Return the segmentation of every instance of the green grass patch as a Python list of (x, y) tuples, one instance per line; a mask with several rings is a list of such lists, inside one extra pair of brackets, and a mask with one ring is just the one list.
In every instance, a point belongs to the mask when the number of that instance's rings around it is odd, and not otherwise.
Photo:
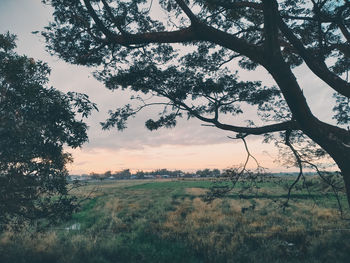
[[(234, 190), (223, 198), (207, 203), (202, 199), (213, 184), (208, 180), (165, 180), (149, 181), (145, 180), (104, 182), (89, 185), (79, 191), (82, 196), (97, 187), (96, 194), (90, 199), (85, 201), (80, 211), (73, 215), (72, 220), (61, 226), (39, 233), (24, 231), (20, 233), (4, 233), (0, 235), (0, 263), (15, 262), (61, 262), (101, 263), (124, 262), (287, 262), (347, 262), (350, 255), (350, 246), (346, 240), (350, 240), (350, 222), (341, 218), (336, 207), (336, 199), (328, 192), (323, 193), (311, 188), (310, 194), (304, 188), (296, 188), (287, 207), (281, 208), (287, 197), (285, 185), (291, 184), (293, 178), (273, 179), (256, 182), (251, 189), (246, 187), (252, 182), (239, 182)], [(66, 227), (76, 223), (81, 224), (81, 230), (67, 230)], [(342, 193), (341, 198), (342, 205), (346, 208), (346, 198)], [(345, 210), (345, 217), (350, 217), (349, 211)]]
[(161, 182), (163, 181), (145, 183), (127, 187), (127, 189), (132, 189), (136, 190), (140, 189), (151, 190), (160, 190), (164, 189), (171, 190), (181, 189), (188, 188), (194, 188), (192, 187), (199, 188), (209, 188), (213, 185), (211, 181), (198, 180), (198, 181), (185, 181), (178, 180), (180, 181), (169, 181)]

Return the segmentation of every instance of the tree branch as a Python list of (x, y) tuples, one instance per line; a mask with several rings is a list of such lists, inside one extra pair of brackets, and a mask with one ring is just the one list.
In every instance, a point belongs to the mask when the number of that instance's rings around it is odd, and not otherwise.
[(183, 10), (186, 15), (190, 20), (193, 26), (194, 25), (199, 23), (199, 22), (198, 18), (195, 15), (191, 10), (186, 4), (183, 0), (175, 0), (182, 10)]
[(196, 27), (196, 32), (198, 35), (198, 40), (210, 41), (211, 42), (217, 44), (221, 46), (229, 49), (237, 53), (239, 53), (249, 58), (253, 61), (263, 64), (264, 60), (262, 47), (254, 44), (251, 44), (233, 35), (203, 24), (199, 24), (201, 25)]
[(280, 46), (278, 38), (278, 28), (276, 24), (276, 19), (278, 15), (278, 11), (277, 2), (269, 0), (262, 0), (263, 4), (264, 24), (264, 33), (265, 35), (264, 48), (266, 59), (271, 59), (276, 56), (274, 55), (279, 55), (280, 53)]
[(340, 22), (338, 23), (337, 24), (343, 35), (346, 39), (349, 44), (350, 42), (350, 34), (348, 30), (344, 24), (345, 23)]
[[(301, 41), (296, 37), (292, 31), (283, 20), (281, 15), (277, 19), (279, 28), (286, 37), (295, 48), (308, 66), (311, 70), (311, 71), (328, 84), (328, 85), (341, 94), (347, 97), (350, 97), (350, 84), (329, 70), (327, 66), (323, 63), (322, 63), (310, 54), (310, 52), (306, 49)], [(263, 10), (263, 5), (259, 3), (254, 3), (247, 1), (236, 2), (232, 3), (228, 3), (224, 1), (219, 0), (214, 2), (219, 6), (230, 9), (239, 8), (244, 8), (249, 7), (258, 10)], [(341, 31), (349, 43), (350, 41), (350, 34), (349, 32), (343, 23), (337, 23)], [(316, 21), (316, 19), (311, 17), (305, 17), (283, 16), (289, 19), (300, 19), (311, 20)], [(334, 18), (328, 18), (322, 18), (320, 22), (334, 22)]]
[(244, 133), (254, 135), (261, 135), (267, 133), (283, 131), (290, 129), (295, 130), (300, 130), (299, 126), (296, 122), (292, 121), (288, 121), (280, 123), (262, 126), (260, 127), (246, 127), (236, 126), (225, 124), (223, 124), (218, 121), (213, 121), (215, 122), (212, 122), (216, 127), (221, 129), (240, 133)]
[(250, 2), (248, 1), (232, 2), (231, 3), (226, 1), (227, 0), (218, 0), (216, 1), (210, 1), (215, 4), (216, 4), (221, 7), (223, 7), (227, 9), (242, 8), (247, 8), (245, 7), (251, 8), (258, 9), (262, 10), (262, 6), (260, 3)]
[(337, 193), (343, 189), (341, 188), (336, 185), (330, 180), (324, 176), (317, 166), (317, 165), (314, 164), (308, 161), (303, 160), (302, 162), (307, 164), (308, 165), (309, 165), (315, 169), (317, 173), (324, 182), (330, 186), (331, 186), (333, 192), (335, 197), (336, 197), (339, 211), (340, 211), (341, 216), (343, 216), (343, 210), (339, 196), (339, 193)]
[(199, 114), (185, 103), (178, 101), (174, 101), (176, 105), (180, 105), (181, 106), (191, 114), (200, 120), (209, 123), (213, 124), (216, 127), (220, 129), (240, 133), (255, 135), (261, 135), (266, 133), (282, 131), (289, 130), (289, 129), (294, 130), (299, 130), (299, 128), (298, 124), (294, 121), (288, 121), (276, 124), (262, 126), (260, 127), (246, 127), (230, 125), (228, 124), (224, 124), (218, 121), (216, 117), (212, 118), (208, 118), (203, 116)]
[(90, 0), (83, 0), (88, 12), (91, 16), (93, 19), (96, 25), (103, 33), (108, 39), (113, 39), (115, 34), (108, 29), (107, 29), (103, 23), (99, 18), (97, 14), (93, 8), (90, 2)]
[(105, 0), (101, 0), (108, 14), (112, 20), (115, 24), (117, 28), (120, 32), (120, 33), (126, 35), (124, 34), (128, 34), (127, 33), (121, 26), (120, 20), (119, 22), (118, 19), (114, 16), (110, 7)]
[(300, 179), (303, 175), (303, 168), (301, 159), (299, 153), (298, 153), (290, 142), (290, 140), (291, 130), (287, 130), (285, 136), (285, 143), (291, 150), (296, 160), (297, 164), (299, 168), (299, 173), (297, 177), (293, 183), (292, 183), (288, 189), (287, 199), (283, 205), (285, 209), (286, 205), (287, 207), (291, 196), (291, 192), (294, 187), (299, 181)]
[(302, 42), (296, 37), (292, 31), (283, 20), (279, 15), (277, 21), (280, 29), (284, 35), (290, 42), (298, 52), (298, 53), (303, 59), (312, 72), (318, 76), (318, 77), (324, 81), (332, 88), (341, 94), (349, 98), (350, 96), (350, 84), (329, 70), (325, 64), (320, 62), (319, 60), (312, 56), (308, 50), (304, 46)]
[(168, 32), (167, 31), (159, 32), (142, 33), (136, 34), (129, 34), (126, 36), (119, 35), (115, 35), (111, 42), (115, 44), (126, 45), (148, 44), (153, 43), (181, 43), (193, 41), (197, 40), (197, 36), (194, 32), (192, 27), (188, 27), (176, 31), (172, 31)]
[(246, 170), (246, 167), (248, 163), (250, 158), (252, 158), (255, 162), (258, 168), (261, 167), (259, 163), (255, 157), (250, 153), (247, 142), (246, 143), (245, 137), (247, 137), (247, 135), (242, 135), (244, 136), (239, 136), (236, 138), (235, 138), (228, 136), (228, 138), (233, 139), (241, 139), (243, 141), (244, 145), (247, 155), (247, 157), (243, 167), (244, 170)]

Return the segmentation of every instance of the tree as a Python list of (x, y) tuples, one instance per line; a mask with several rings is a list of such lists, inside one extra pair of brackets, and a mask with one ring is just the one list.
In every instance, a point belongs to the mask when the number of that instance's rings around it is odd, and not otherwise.
[(9, 226), (21, 227), (25, 223), (43, 222), (49, 223), (69, 217), (77, 206), (76, 198), (69, 194), (69, 187), (67, 181), (68, 172), (65, 167), (67, 163), (73, 161), (70, 155), (63, 150), (64, 144), (74, 148), (80, 146), (87, 141), (86, 124), (81, 120), (77, 120), (77, 112), (81, 113), (84, 118), (97, 106), (89, 102), (87, 95), (72, 93), (65, 94), (53, 88), (46, 87), (50, 70), (48, 66), (44, 63), (25, 56), (20, 56), (13, 51), (15, 47), (15, 36), (8, 33), (0, 35), (0, 230)]
[[(154, 12), (155, 1), (139, 0), (120, 1), (116, 0), (75, 0), (71, 1), (43, 0), (54, 7), (54, 21), (48, 25), (43, 33), (50, 51), (70, 63), (95, 67), (100, 70), (94, 74), (111, 90), (122, 88), (167, 99), (163, 102), (151, 103), (140, 96), (132, 97), (141, 103), (135, 108), (129, 104), (110, 113), (110, 118), (102, 125), (105, 129), (116, 127), (121, 130), (126, 127), (125, 121), (145, 107), (153, 105), (165, 105), (157, 120), (147, 120), (146, 125), (150, 130), (176, 126), (176, 119), (187, 114), (188, 119), (194, 117), (215, 127), (237, 133), (238, 138), (254, 135), (280, 136), (294, 155), (294, 162), (299, 166), (301, 175), (303, 166), (311, 164), (309, 157), (319, 158), (328, 154), (340, 169), (345, 184), (348, 200), (350, 205), (350, 133), (345, 127), (349, 122), (350, 85), (345, 76), (349, 70), (350, 38), (350, 4), (348, 0), (246, 0), (158, 0), (161, 11)], [(292, 70), (303, 63), (334, 92), (337, 99), (334, 109), (337, 124), (327, 123), (318, 119), (311, 111), (302, 91), (309, 87), (301, 87)], [(276, 87), (266, 87), (256, 81), (240, 81), (235, 71), (237, 63), (243, 69), (253, 70), (258, 66), (264, 67), (276, 83)], [(234, 117), (243, 113), (246, 105), (253, 105), (266, 125), (256, 127), (251, 119), (248, 126), (234, 125)], [(308, 156), (298, 152), (294, 144), (303, 140), (309, 140), (316, 148), (308, 148)], [(221, 117), (225, 113), (233, 117), (233, 123), (224, 123)], [(166, 20), (160, 17), (167, 12)]]

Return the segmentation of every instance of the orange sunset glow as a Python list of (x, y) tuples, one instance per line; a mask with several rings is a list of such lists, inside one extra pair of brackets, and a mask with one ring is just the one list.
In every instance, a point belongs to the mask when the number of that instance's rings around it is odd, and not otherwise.
[[(239, 142), (232, 143), (220, 144), (185, 146), (163, 145), (159, 147), (144, 147), (143, 149), (135, 150), (126, 149), (116, 150), (99, 148), (95, 148), (90, 150), (79, 149), (71, 151), (74, 157), (74, 163), (68, 166), (72, 174), (78, 174), (94, 172), (101, 173), (109, 170), (114, 171), (125, 169), (129, 169), (132, 171), (142, 170), (147, 171), (165, 168), (172, 170), (179, 169), (186, 171), (192, 171), (205, 168), (214, 169), (214, 168), (223, 169), (241, 164), (245, 161), (246, 155), (243, 144)], [(277, 152), (266, 145), (262, 145), (260, 141), (254, 141), (249, 143), (253, 153), (263, 167), (269, 168), (272, 171), (280, 170), (278, 163), (274, 162), (274, 158)], [(248, 167), (254, 168), (257, 166), (252, 159)], [(268, 152), (266, 148), (270, 148)]]

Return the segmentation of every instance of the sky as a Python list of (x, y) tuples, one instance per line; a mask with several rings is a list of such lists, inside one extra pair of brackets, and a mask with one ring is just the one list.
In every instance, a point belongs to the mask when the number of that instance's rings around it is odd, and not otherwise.
[[(89, 128), (89, 142), (78, 149), (66, 149), (73, 154), (74, 162), (68, 168), (71, 174), (79, 174), (95, 172), (118, 171), (123, 169), (140, 170), (152, 170), (166, 168), (171, 170), (176, 169), (187, 171), (193, 171), (198, 169), (213, 168), (223, 169), (238, 165), (244, 162), (246, 155), (243, 143), (237, 140), (232, 140), (228, 138), (232, 133), (209, 127), (203, 127), (200, 121), (193, 119), (189, 121), (181, 120), (174, 129), (162, 129), (152, 132), (146, 129), (144, 123), (149, 117), (156, 117), (157, 110), (153, 109), (143, 111), (128, 123), (128, 128), (122, 132), (115, 130), (103, 131), (99, 123), (108, 117), (107, 111), (122, 106), (129, 102), (130, 93), (123, 91), (109, 91), (92, 76), (93, 68), (71, 65), (51, 56), (46, 52), (44, 39), (30, 32), (42, 30), (52, 19), (51, 15), (52, 9), (48, 6), (43, 5), (40, 0), (0, 0), (0, 33), (10, 32), (17, 35), (18, 39), (16, 52), (47, 62), (51, 68), (50, 85), (64, 92), (71, 91), (86, 93), (93, 102), (97, 103), (100, 112), (94, 112), (87, 121)], [(303, 65), (295, 71), (311, 109), (321, 120), (331, 121), (332, 95), (324, 83), (321, 82)], [(278, 152), (272, 145), (262, 144), (262, 137), (250, 136), (247, 140), (251, 152), (263, 167), (269, 168), (271, 172), (286, 171), (286, 167), (275, 161)], [(241, 77), (245, 80), (262, 80), (265, 85), (274, 84), (271, 77), (261, 68), (253, 72), (242, 72)]]

